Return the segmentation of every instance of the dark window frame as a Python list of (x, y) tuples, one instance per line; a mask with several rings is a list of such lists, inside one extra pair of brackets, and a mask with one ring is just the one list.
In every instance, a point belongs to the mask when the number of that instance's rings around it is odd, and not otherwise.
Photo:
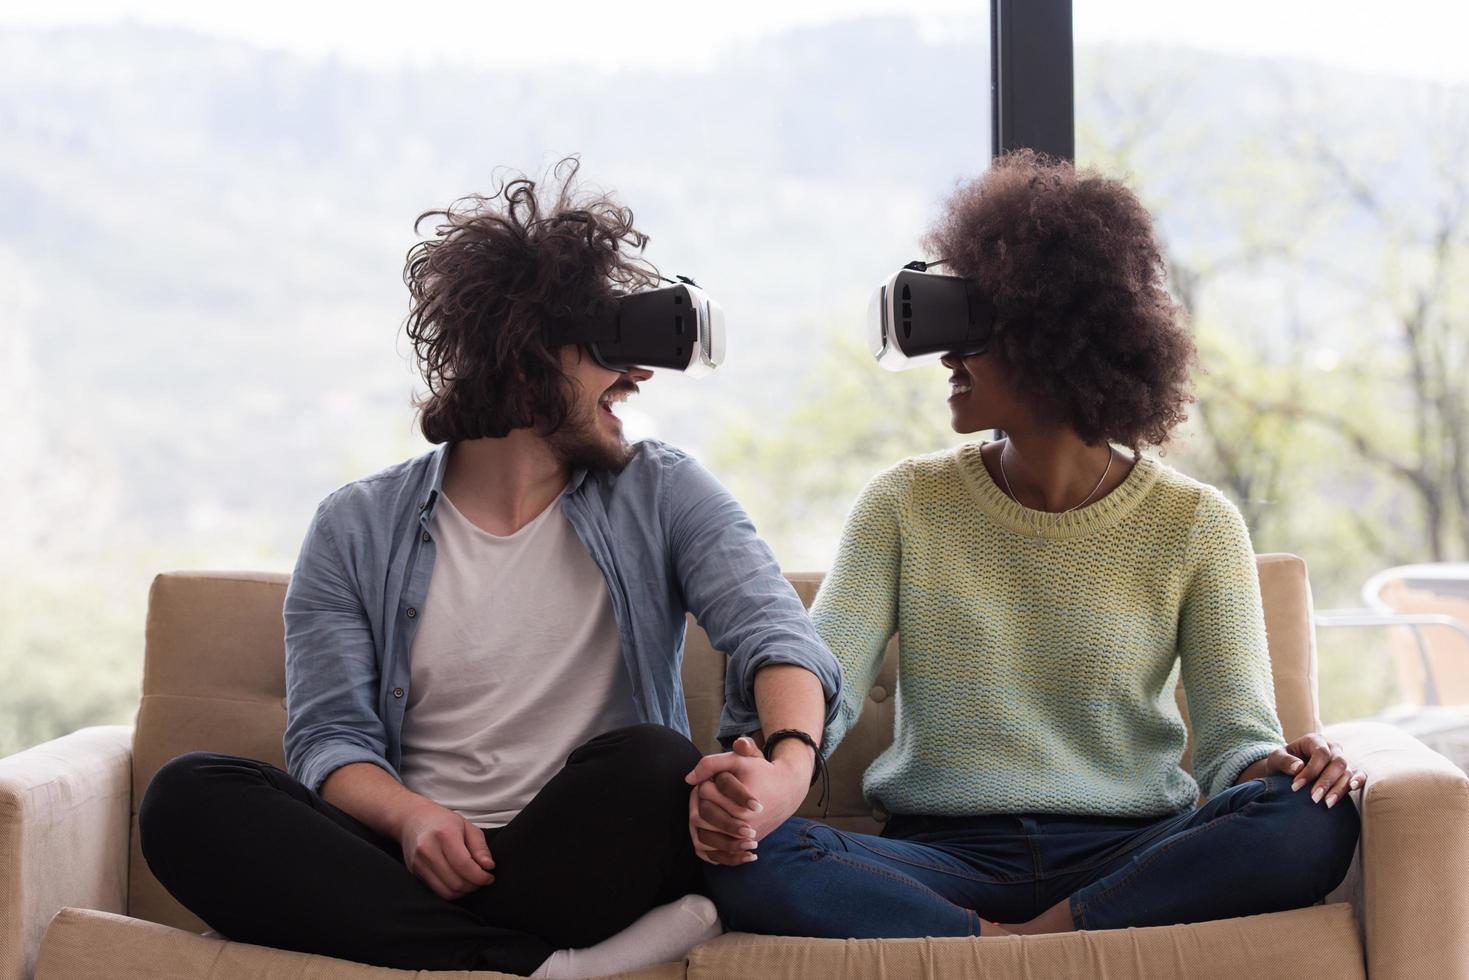
[(1025, 146), (1058, 157), (1073, 161), (1075, 153), (1074, 60), (1071, 0), (991, 0), (991, 98), (992, 148), (995, 155)]

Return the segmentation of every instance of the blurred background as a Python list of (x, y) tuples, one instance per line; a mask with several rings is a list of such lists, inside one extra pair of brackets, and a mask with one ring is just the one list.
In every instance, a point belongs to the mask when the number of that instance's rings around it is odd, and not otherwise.
[[(740, 497), (788, 571), (826, 568), (849, 503), (869, 476), (901, 457), (950, 445), (944, 368), (888, 375), (863, 352), (862, 331), (870, 288), (909, 258), (956, 181), (979, 173), (990, 152), (988, 5), (924, 0), (721, 5), (719, 14), (672, 2), (534, 5), (434, 3), (370, 14), (365, 4), (8, 1), (0, 10), (0, 507), (0, 756), (87, 724), (127, 721), (137, 703), (147, 584), (163, 569), (288, 569), (316, 502), (339, 484), (427, 449), (415, 431), (401, 269), (418, 213), (578, 153), (584, 179), (631, 205), (662, 271), (693, 276), (726, 306), (732, 347), (727, 365), (705, 381), (659, 375), (623, 413), (630, 434), (662, 437), (699, 455)], [(1363, 581), (1389, 565), (1469, 560), (1469, 68), (1460, 48), (1469, 20), (1459, 3), (1240, 2), (1210, 7), (1127, 0), (1075, 0), (1077, 161), (1125, 178), (1152, 209), (1204, 356), (1198, 404), (1165, 461), (1224, 490), (1245, 513), (1258, 551), (1294, 551), (1308, 560), (1318, 607), (1357, 606)], [(1327, 722), (1369, 715), (1421, 696), (1393, 667), (1391, 630), (1321, 630), (1322, 710)]]

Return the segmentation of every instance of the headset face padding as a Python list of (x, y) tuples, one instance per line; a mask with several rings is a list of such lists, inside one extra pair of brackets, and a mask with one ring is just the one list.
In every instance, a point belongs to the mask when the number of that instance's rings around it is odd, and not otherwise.
[(936, 362), (946, 354), (971, 355), (987, 350), (993, 334), (994, 310), (974, 281), (965, 277), (942, 275), (905, 267), (876, 289), (870, 301), (867, 332), (869, 348), (882, 367), (899, 371)]

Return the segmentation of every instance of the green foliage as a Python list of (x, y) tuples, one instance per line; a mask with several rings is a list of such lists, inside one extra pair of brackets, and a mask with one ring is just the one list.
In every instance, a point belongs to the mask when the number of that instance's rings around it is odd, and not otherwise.
[(80, 573), (45, 582), (8, 575), (0, 579), (0, 676), (8, 679), (0, 689), (0, 757), (85, 726), (128, 722), (137, 708), (142, 670), (142, 641), (146, 584), (129, 598), (116, 597), (117, 579), (78, 569)]
[(1197, 378), (1198, 402), (1168, 453), (1169, 461), (1189, 474), (1223, 489), (1243, 512), (1258, 552), (1289, 551), (1307, 557), (1319, 600), (1328, 605), (1354, 604), (1361, 581), (1393, 559), (1408, 560), (1404, 552), (1388, 553), (1382, 517), (1394, 501), (1394, 487), (1364, 465), (1361, 459), (1299, 414), (1298, 408), (1309, 404), (1316, 411), (1359, 418), (1364, 429), (1389, 442), (1398, 434), (1400, 413), (1392, 411), (1387, 385), (1364, 383), (1359, 370), (1343, 365), (1340, 356), (1312, 359), (1306, 354), (1277, 349), (1275, 359), (1266, 359), (1211, 317), (1199, 317), (1195, 323), (1203, 371)]
[(1322, 719), (1327, 724), (1371, 716), (1395, 705), (1412, 701), (1411, 692), (1400, 691), (1388, 650), (1386, 630), (1380, 629), (1338, 628), (1317, 628), (1318, 678)]

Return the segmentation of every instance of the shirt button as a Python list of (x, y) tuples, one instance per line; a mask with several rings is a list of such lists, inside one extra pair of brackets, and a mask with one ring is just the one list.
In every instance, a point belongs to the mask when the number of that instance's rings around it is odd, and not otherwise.
[(427, 531), (423, 531), (421, 540), (426, 543), (430, 541), (431, 539), (430, 533)]
[(393, 692), (394, 697), (400, 699), (404, 696), (404, 692), (402, 688), (395, 688)]
[(417, 617), (417, 611), (415, 607), (410, 607), (406, 610), (406, 614), (408, 618), (413, 619)]

